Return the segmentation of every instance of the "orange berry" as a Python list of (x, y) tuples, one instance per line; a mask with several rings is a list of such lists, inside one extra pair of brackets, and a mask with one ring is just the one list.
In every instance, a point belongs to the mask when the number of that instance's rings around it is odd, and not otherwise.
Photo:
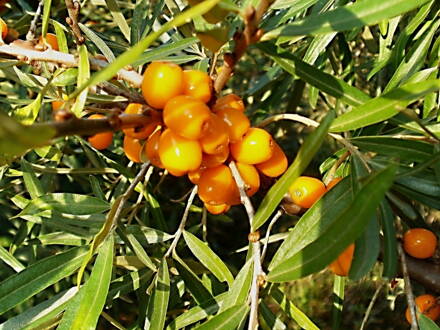
[[(438, 303), (436, 298), (432, 295), (428, 294), (424, 294), (415, 298), (415, 302), (417, 310), (424, 315), (434, 321), (436, 321), (440, 316), (440, 306)], [(407, 308), (405, 314), (408, 323), (411, 323), (412, 318), (410, 313), (409, 308)]]
[(205, 169), (200, 168), (193, 171), (188, 172), (188, 179), (194, 184), (198, 184), (200, 180), (200, 178), (204, 170)]
[[(56, 35), (51, 33), (47, 33), (45, 38), (46, 40), (46, 44), (50, 45), (50, 46), (53, 50), (58, 51), (59, 49), (57, 38), (57, 36)], [(39, 38), (39, 44), (44, 44), (43, 40), (43, 36), (41, 35)]]
[(162, 168), (163, 168), (163, 165), (160, 160), (159, 153), (159, 143), (161, 134), (162, 134), (160, 130), (157, 130), (157, 131), (150, 135), (145, 145), (144, 150), (151, 164), (157, 167)]
[(211, 116), (211, 112), (207, 105), (191, 96), (181, 95), (173, 98), (166, 103), (163, 113), (163, 119), (165, 124), (175, 133), (183, 137), (190, 139), (197, 139), (201, 138), (207, 128), (207, 123)]
[(201, 145), (204, 152), (208, 154), (216, 154), (224, 152), (225, 149), (228, 149), (229, 139), (228, 127), (219, 117), (212, 113), (211, 116), (207, 124), (204, 136), (200, 140)]
[(126, 135), (124, 137), (123, 143), (123, 147), (125, 154), (126, 155), (128, 159), (136, 163), (140, 163), (141, 161), (140, 154), (143, 148), (142, 144), (141, 144), (140, 140), (132, 138)]
[(324, 183), (320, 180), (316, 178), (304, 176), (300, 176), (289, 186), (289, 193), (294, 203), (303, 208), (310, 208), (321, 196), (325, 194), (326, 190)]
[[(138, 139), (144, 139), (148, 138), (151, 134), (161, 122), (161, 116), (157, 112), (153, 111), (149, 114), (151, 114), (151, 123), (144, 126), (138, 127), (134, 127), (123, 129), (124, 134), (133, 138)], [(142, 104), (134, 103), (130, 103), (126, 108), (124, 112), (126, 114), (144, 114), (144, 108)]]
[(248, 196), (250, 197), (254, 195), (258, 190), (260, 186), (260, 178), (258, 172), (254, 166), (252, 165), (237, 162), (236, 165), (241, 177), (242, 178), (244, 182), (246, 187), (245, 191)]
[(141, 89), (146, 102), (151, 106), (161, 110), (170, 99), (183, 93), (183, 73), (181, 68), (175, 64), (167, 62), (152, 62), (147, 68), (144, 73)]
[(351, 265), (353, 257), (355, 247), (354, 243), (352, 243), (339, 255), (337, 259), (332, 262), (329, 266), (329, 269), (335, 274), (341, 276), (347, 276), (349, 272)]
[(164, 167), (173, 175), (180, 176), (188, 172), (199, 168), (202, 160), (202, 152), (201, 147), (198, 141), (186, 139), (175, 133), (169, 129), (166, 129), (162, 134), (159, 141), (159, 154), (160, 160)]
[(217, 166), (222, 164), (228, 159), (229, 155), (229, 148), (224, 148), (223, 151), (217, 154), (203, 154), (201, 168), (209, 168)]
[(51, 102), (53, 112), (54, 111), (60, 110), (63, 106), (65, 102), (61, 100), (56, 100)]
[(238, 162), (248, 164), (258, 164), (267, 161), (272, 157), (274, 148), (274, 142), (270, 134), (266, 131), (260, 128), (250, 128), (244, 136), (239, 142), (230, 145), (231, 154)]
[(277, 177), (285, 172), (288, 166), (288, 162), (287, 158), (285, 154), (279, 145), (274, 141), (274, 147), (272, 157), (266, 161), (255, 165), (260, 172), (269, 177)]
[(203, 172), (199, 180), (198, 187), (198, 193), (200, 198), (204, 203), (212, 205), (227, 204), (231, 205), (236, 203), (237, 199), (239, 199), (239, 193), (235, 181), (229, 168), (225, 165), (219, 165), (219, 166), (207, 169)]
[(8, 32), (8, 27), (4, 20), (0, 18), (0, 26), (2, 38), (3, 39), (7, 36)]
[(424, 259), (429, 258), (433, 256), (436, 250), (437, 246), (437, 238), (435, 234), (429, 230), (422, 228), (414, 228), (405, 232), (403, 236), (403, 246), (406, 253), (415, 258)]
[(217, 99), (212, 109), (215, 113), (216, 112), (222, 109), (228, 108), (232, 108), (240, 111), (243, 112), (245, 111), (245, 107), (243, 102), (241, 98), (238, 96), (234, 94), (229, 94), (224, 96)]
[[(112, 143), (113, 136), (113, 132), (109, 131), (111, 132), (108, 132), (98, 133), (92, 136), (88, 137), (88, 141), (94, 148), (98, 150), (102, 150), (108, 148)], [(100, 114), (94, 114), (89, 117), (89, 119), (100, 119), (105, 118), (105, 116)]]
[(227, 212), (230, 208), (230, 206), (226, 204), (212, 205), (208, 204), (204, 204), (204, 205), (208, 212), (212, 214), (217, 215)]
[(217, 111), (217, 116), (223, 120), (227, 124), (228, 128), (230, 142), (232, 143), (240, 141), (244, 135), (250, 128), (250, 121), (244, 113), (232, 108), (225, 108)]
[(336, 177), (334, 178), (328, 183), (326, 187), (328, 192), (331, 189), (337, 184), (341, 181), (342, 181), (343, 178), (339, 177)]
[(207, 103), (211, 98), (212, 85), (212, 81), (208, 74), (202, 71), (196, 70), (183, 70), (183, 93), (186, 95), (191, 96), (205, 103)]

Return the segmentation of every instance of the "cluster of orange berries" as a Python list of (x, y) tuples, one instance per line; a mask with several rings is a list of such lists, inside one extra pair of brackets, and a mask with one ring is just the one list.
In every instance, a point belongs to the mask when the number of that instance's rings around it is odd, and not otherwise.
[[(219, 214), (228, 210), (230, 206), (240, 203), (239, 191), (230, 169), (226, 164), (229, 159), (233, 159), (245, 184), (247, 196), (251, 196), (258, 191), (260, 184), (259, 172), (270, 177), (276, 177), (284, 173), (288, 165), (285, 154), (269, 133), (261, 128), (251, 127), (250, 121), (244, 112), (245, 108), (242, 100), (235, 94), (226, 95), (212, 103), (212, 82), (210, 77), (204, 72), (196, 70), (182, 70), (180, 66), (166, 62), (153, 62), (145, 69), (142, 85), (142, 93), (148, 105), (153, 108), (159, 110), (148, 125), (138, 128), (124, 129), (124, 151), (127, 157), (134, 162), (149, 161), (155, 166), (166, 169), (169, 173), (175, 176), (187, 175), (190, 181), (198, 186), (198, 194), (210, 213)], [(97, 134), (89, 138), (90, 143), (98, 149), (104, 149), (111, 144), (112, 132)], [(140, 104), (130, 104), (124, 112), (128, 114), (142, 114), (145, 108)]]

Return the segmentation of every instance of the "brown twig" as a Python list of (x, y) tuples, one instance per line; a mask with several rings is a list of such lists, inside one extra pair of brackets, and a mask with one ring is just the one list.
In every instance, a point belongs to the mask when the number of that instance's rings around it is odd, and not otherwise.
[(79, 2), (75, 0), (65, 0), (66, 6), (68, 11), (69, 17), (65, 18), (67, 23), (71, 28), (76, 40), (78, 45), (80, 45), (84, 43), (85, 39), (82, 35), (81, 31), (78, 25), (78, 18), (80, 11), (81, 7)]
[(261, 29), (258, 29), (259, 22), (269, 6), (273, 2), (270, 0), (261, 0), (259, 3), (257, 8), (250, 6), (245, 9), (242, 14), (245, 26), (243, 32), (237, 32), (234, 36), (235, 47), (233, 53), (228, 53), (224, 54), (224, 63), (219, 73), (214, 82), (214, 89), (218, 94), (223, 88), (232, 75), (234, 66), (238, 62), (245, 52), (248, 46), (258, 41), (263, 34)]
[(91, 135), (107, 131), (117, 131), (125, 128), (140, 127), (151, 123), (151, 116), (147, 114), (143, 115), (131, 114), (122, 114), (120, 115), (114, 115), (101, 119), (91, 119), (72, 117), (64, 121), (39, 123), (32, 125), (36, 127), (46, 127), (49, 129), (55, 129), (56, 132), (54, 138), (73, 135)]
[[(35, 50), (33, 42), (21, 40), (16, 40), (10, 44), (0, 45), (0, 53), (15, 57), (22, 61), (32, 64), (36, 62), (46, 62), (58, 64), (67, 67), (78, 67), (78, 59), (73, 55), (49, 49), (42, 51)], [(134, 87), (138, 88), (141, 86), (143, 78), (140, 74), (133, 70), (120, 69), (117, 74), (117, 78), (128, 82)], [(91, 57), (90, 62), (91, 68), (95, 70), (100, 70), (109, 65), (106, 61)]]

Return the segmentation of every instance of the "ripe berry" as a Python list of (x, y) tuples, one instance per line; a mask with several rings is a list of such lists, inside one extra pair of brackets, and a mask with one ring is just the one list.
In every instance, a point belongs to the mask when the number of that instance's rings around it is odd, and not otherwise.
[[(138, 139), (144, 139), (148, 138), (153, 131), (154, 131), (161, 121), (160, 115), (156, 112), (151, 112), (151, 122), (144, 126), (139, 127), (135, 127), (123, 129), (124, 134), (133, 138)], [(134, 103), (130, 103), (126, 108), (124, 112), (126, 114), (143, 114), (144, 108), (142, 104)]]
[(238, 198), (239, 201), (239, 193), (234, 179), (229, 168), (225, 165), (219, 165), (219, 166), (207, 169), (203, 172), (199, 180), (198, 187), (198, 193), (200, 198), (204, 203), (212, 205), (227, 204), (236, 204)]
[(141, 150), (142, 152), (143, 147), (140, 141), (140, 140), (132, 138), (126, 135), (124, 137), (123, 143), (123, 147), (125, 154), (126, 155), (128, 159), (136, 163), (140, 163), (141, 161), (140, 156)]
[(320, 180), (312, 177), (302, 176), (294, 181), (289, 188), (289, 192), (290, 196), (294, 203), (303, 208), (310, 208), (321, 196), (325, 194), (326, 190), (324, 183)]
[(339, 177), (336, 177), (334, 178), (328, 183), (326, 187), (328, 192), (331, 189), (337, 184), (341, 181), (342, 181), (343, 178)]
[(347, 276), (349, 272), (351, 265), (355, 247), (354, 243), (352, 243), (339, 255), (337, 259), (332, 262), (329, 266), (329, 269), (335, 274), (341, 276)]
[(229, 148), (224, 148), (222, 152), (215, 154), (205, 154), (204, 152), (202, 159), (201, 168), (209, 168), (217, 166), (222, 164), (228, 159), (229, 155)]
[(264, 130), (259, 128), (250, 128), (243, 138), (239, 142), (231, 144), (230, 148), (232, 156), (240, 163), (251, 164), (258, 164), (264, 162), (268, 160), (272, 157), (274, 148), (274, 142), (270, 134)]
[(162, 134), (159, 141), (159, 154), (160, 160), (164, 167), (173, 175), (180, 176), (188, 172), (199, 168), (202, 160), (202, 152), (201, 147), (198, 141), (186, 139), (175, 133), (169, 129), (166, 129)]
[[(59, 49), (59, 47), (56, 35), (51, 33), (47, 33), (45, 37), (46, 41), (46, 44), (50, 45), (50, 46), (53, 50), (58, 51)], [(43, 38), (43, 36), (40, 36), (39, 39), (39, 44), (44, 45)]]
[[(88, 138), (88, 142), (96, 149), (101, 150), (108, 148), (112, 143), (113, 136), (113, 132), (105, 132), (101, 133), (98, 133)], [(100, 114), (94, 114), (89, 117), (89, 119), (100, 119), (105, 118), (105, 116)]]
[(2, 38), (3, 39), (7, 36), (8, 32), (8, 27), (4, 20), (0, 18), (0, 26)]
[(161, 134), (162, 134), (160, 130), (157, 130), (157, 131), (150, 135), (145, 145), (144, 150), (150, 163), (155, 166), (163, 169), (163, 165), (160, 160), (159, 153), (159, 143)]
[(218, 215), (227, 212), (230, 208), (230, 206), (226, 204), (214, 205), (207, 204), (205, 203), (204, 205), (208, 212), (214, 215)]
[(163, 113), (163, 119), (165, 124), (175, 133), (188, 139), (193, 139), (193, 140), (201, 138), (207, 128), (207, 124), (211, 117), (211, 112), (207, 105), (191, 96), (181, 95), (173, 98), (166, 103)]
[(183, 70), (183, 93), (186, 95), (191, 96), (205, 103), (207, 103), (211, 99), (212, 81), (208, 74), (202, 71), (196, 70)]
[(434, 255), (437, 245), (437, 238), (435, 234), (429, 230), (422, 228), (414, 228), (405, 232), (403, 236), (403, 246), (405, 251), (411, 256), (415, 258), (424, 259), (432, 257)]
[(55, 111), (60, 110), (63, 106), (65, 102), (61, 100), (56, 100), (51, 102), (52, 110)]
[(146, 102), (151, 106), (161, 110), (170, 99), (183, 93), (183, 73), (181, 68), (175, 64), (167, 62), (152, 62), (147, 68), (144, 73), (141, 89)]
[(236, 165), (241, 177), (242, 178), (244, 182), (246, 187), (245, 191), (248, 196), (250, 197), (254, 195), (258, 190), (260, 186), (260, 180), (258, 172), (254, 166), (252, 165), (237, 162)]
[(256, 165), (256, 167), (260, 172), (269, 177), (277, 177), (285, 172), (288, 166), (287, 158), (285, 154), (279, 145), (274, 141), (274, 148), (272, 157), (268, 160), (262, 163)]
[(223, 120), (227, 124), (228, 128), (230, 142), (232, 143), (240, 141), (244, 135), (250, 128), (250, 121), (244, 113), (232, 108), (225, 108), (217, 111), (217, 116)]
[[(440, 306), (434, 296), (429, 294), (425, 294), (415, 298), (416, 310), (432, 320), (435, 321), (440, 317)], [(412, 319), (409, 308), (407, 308), (405, 314), (407, 320), (410, 324)]]
[(194, 184), (198, 184), (200, 180), (200, 178), (204, 170), (205, 169), (200, 168), (189, 172), (188, 173), (188, 179)]
[(216, 112), (222, 109), (228, 108), (232, 108), (240, 111), (243, 112), (245, 111), (245, 107), (243, 102), (241, 98), (238, 96), (234, 94), (229, 94), (227, 95), (219, 98), (215, 103), (212, 109), (215, 113)]
[(229, 140), (228, 127), (219, 117), (212, 113), (209, 120), (207, 123), (205, 133), (200, 140), (201, 145), (204, 152), (208, 154), (216, 154), (224, 152), (225, 149), (228, 149)]

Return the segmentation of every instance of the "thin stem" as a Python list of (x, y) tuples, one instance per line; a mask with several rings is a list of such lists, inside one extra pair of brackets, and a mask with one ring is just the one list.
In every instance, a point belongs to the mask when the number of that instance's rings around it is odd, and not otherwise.
[(80, 29), (78, 25), (78, 18), (80, 11), (81, 7), (80, 3), (76, 0), (65, 0), (66, 5), (68, 12), (69, 17), (65, 18), (67, 23), (71, 28), (76, 40), (78, 44), (82, 44), (85, 42), (85, 38), (83, 37)]
[(398, 251), (401, 262), (401, 266), (404, 280), (404, 288), (411, 317), (411, 330), (417, 330), (419, 329), (417, 320), (415, 302), (411, 284), (408, 272), (406, 260), (406, 256), (401, 245), (402, 244), (398, 244)]
[(372, 298), (366, 311), (361, 325), (360, 330), (363, 330), (366, 325), (370, 314), (374, 305), (375, 301), (376, 301), (381, 289), (382, 289), (383, 285), (383, 283), (380, 283), (380, 284), (377, 288)]
[(231, 169), (232, 175), (234, 178), (238, 187), (240, 194), (240, 198), (242, 203), (245, 207), (251, 227), (252, 227), (252, 224), (254, 216), (254, 209), (250, 200), (245, 191), (245, 184), (238, 170), (234, 161), (229, 162), (229, 168)]
[(40, 17), (43, 5), (43, 0), (41, 0), (38, 5), (35, 15), (31, 22), (30, 27), (26, 35), (26, 40), (30, 41), (35, 39), (36, 35), (37, 24)]
[(191, 192), (186, 205), (185, 210), (178, 228), (174, 235), (174, 238), (169, 248), (165, 254), (165, 258), (169, 257), (173, 252), (175, 249), (182, 234), (187, 221), (191, 205), (193, 204), (193, 202), (199, 188), (195, 185)]
[(270, 233), (272, 229), (273, 226), (276, 222), (284, 213), (282, 209), (279, 209), (275, 215), (273, 217), (268, 226), (264, 242), (263, 250), (261, 254), (261, 263), (263, 262), (267, 251), (267, 247), (269, 242)]

